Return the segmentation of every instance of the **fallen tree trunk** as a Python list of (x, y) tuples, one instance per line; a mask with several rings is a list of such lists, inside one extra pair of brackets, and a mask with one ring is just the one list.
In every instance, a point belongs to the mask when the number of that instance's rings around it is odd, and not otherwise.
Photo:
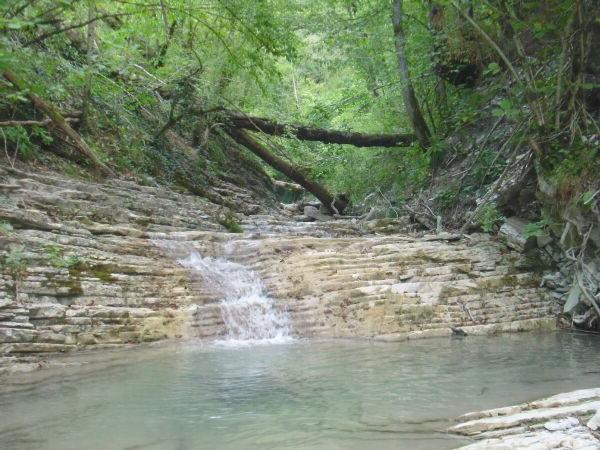
[(347, 144), (359, 147), (386, 147), (409, 146), (417, 139), (413, 134), (369, 134), (300, 126), (278, 123), (269, 119), (249, 116), (229, 111), (227, 115), (230, 123), (233, 127), (280, 136), (292, 135), (301, 140), (318, 141), (329, 144)]
[(334, 212), (341, 214), (348, 203), (345, 199), (331, 194), (325, 187), (320, 184), (310, 180), (302, 173), (288, 162), (274, 155), (247, 133), (243, 130), (238, 128), (230, 128), (226, 131), (236, 142), (245, 147), (269, 165), (303, 187)]
[[(47, 126), (53, 123), (51, 119), (46, 119), (42, 120), (16, 120), (0, 121), (0, 127), (6, 127), (27, 126), (38, 126), (42, 127)], [(74, 118), (65, 117), (65, 122), (78, 122), (80, 119)]]
[(17, 75), (9, 70), (5, 70), (2, 74), (14, 87), (21, 91), (27, 91), (26, 95), (36, 109), (42, 112), (53, 122), (56, 127), (65, 133), (73, 142), (78, 151), (87, 157), (94, 165), (98, 169), (105, 175), (114, 175), (111, 169), (101, 162), (81, 137), (67, 122), (58, 109), (27, 89), (25, 83), (20, 80)]
[(300, 194), (304, 192), (304, 188), (300, 185), (296, 183), (292, 183), (279, 180), (274, 180), (274, 185), (279, 188)]

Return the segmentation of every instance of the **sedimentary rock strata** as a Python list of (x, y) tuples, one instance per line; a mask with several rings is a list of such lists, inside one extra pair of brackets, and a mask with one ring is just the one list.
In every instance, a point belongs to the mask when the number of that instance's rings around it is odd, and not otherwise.
[[(229, 233), (218, 221), (223, 208), (196, 196), (179, 194), (164, 188), (138, 186), (131, 182), (115, 180), (100, 184), (71, 180), (53, 173), (33, 174), (0, 167), (0, 353), (9, 364), (13, 357), (185, 337), (213, 337), (225, 333), (216, 295), (198, 274), (190, 273), (174, 260), (193, 247), (205, 255), (224, 256), (256, 270), (263, 278), (266, 290), (281, 308), (289, 310), (296, 335), (312, 337), (369, 337), (391, 339), (450, 335), (452, 327), (459, 327), (470, 333), (516, 331), (553, 325), (553, 304), (536, 275), (530, 271), (523, 257), (484, 235), (464, 238), (447, 234), (427, 236), (382, 234), (395, 224), (364, 224), (352, 219), (317, 223), (299, 223), (258, 206), (250, 208), (262, 214), (248, 215), (243, 221), (244, 235)], [(177, 245), (159, 245), (161, 241)]]
[[(544, 290), (538, 288), (539, 278), (527, 270), (520, 255), (507, 250), (483, 235), (463, 240), (451, 235), (413, 237), (407, 236), (372, 236), (319, 238), (285, 235), (254, 240), (236, 239), (223, 246), (231, 258), (259, 272), (270, 295), (279, 300), (291, 312), (296, 331), (305, 336), (332, 337), (372, 337), (389, 340), (428, 336), (449, 336), (452, 332), (450, 327), (459, 327), (472, 334), (523, 330), (553, 325), (552, 304)], [(216, 251), (203, 248), (203, 243), (198, 243), (201, 251)]]

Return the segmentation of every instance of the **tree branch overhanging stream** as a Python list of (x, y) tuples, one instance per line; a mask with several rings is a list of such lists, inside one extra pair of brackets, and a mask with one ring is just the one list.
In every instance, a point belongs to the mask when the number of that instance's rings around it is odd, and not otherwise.
[(239, 113), (230, 111), (226, 111), (226, 118), (233, 127), (278, 136), (293, 136), (300, 140), (311, 141), (316, 141), (328, 144), (345, 144), (352, 145), (356, 147), (404, 147), (409, 146), (416, 141), (416, 137), (412, 134), (408, 133), (404, 134), (372, 134), (328, 129), (280, 123), (270, 119), (258, 117), (254, 117)]

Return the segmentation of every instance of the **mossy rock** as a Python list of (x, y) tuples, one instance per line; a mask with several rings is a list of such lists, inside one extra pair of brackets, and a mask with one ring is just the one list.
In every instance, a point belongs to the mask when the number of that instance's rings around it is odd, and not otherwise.
[(218, 219), (218, 223), (227, 229), (230, 233), (241, 233), (244, 231), (234, 215), (230, 212), (226, 212), (225, 214), (221, 215)]

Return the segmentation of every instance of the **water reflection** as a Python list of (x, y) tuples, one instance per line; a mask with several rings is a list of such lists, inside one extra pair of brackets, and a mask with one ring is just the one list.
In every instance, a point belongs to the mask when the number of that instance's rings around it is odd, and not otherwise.
[(214, 348), (193, 344), (89, 375), (45, 384), (33, 390), (0, 395), (0, 448), (91, 449), (120, 448), (183, 449), (214, 448), (236, 449), (259, 448), (330, 449), (453, 448), (463, 441), (436, 431), (447, 427), (448, 419), (469, 411), (517, 403), (560, 392), (598, 386), (599, 337), (558, 334), (541, 335), (527, 334), (491, 338), (441, 339), (389, 344), (353, 341), (299, 342), (287, 345), (234, 349)]

